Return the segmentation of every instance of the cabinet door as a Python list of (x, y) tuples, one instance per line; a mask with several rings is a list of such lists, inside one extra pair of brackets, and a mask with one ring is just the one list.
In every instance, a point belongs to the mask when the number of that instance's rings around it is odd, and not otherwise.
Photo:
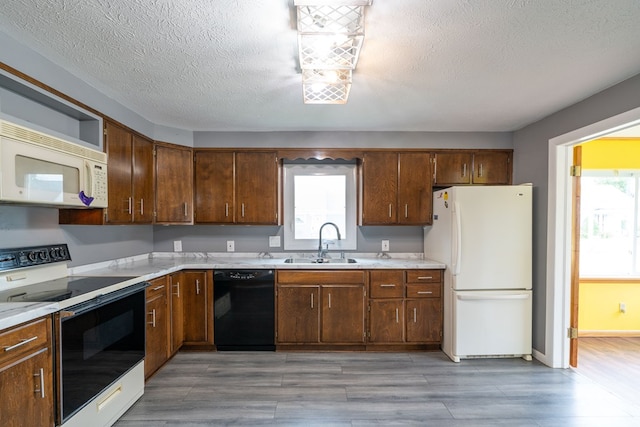
[(442, 320), (441, 298), (421, 298), (423, 299), (406, 300), (406, 324), (407, 342), (424, 342), (437, 343), (441, 342)]
[(474, 165), (473, 178), (473, 184), (487, 184), (506, 185), (511, 183), (511, 154), (507, 152), (491, 151), (493, 152), (487, 152), (475, 153), (473, 161)]
[(400, 343), (404, 342), (404, 304), (402, 299), (383, 299), (373, 300), (368, 301), (370, 305), (369, 320), (369, 342), (374, 343)]
[(397, 194), (398, 172), (398, 153), (372, 152), (364, 154), (363, 165), (363, 204), (362, 223), (365, 225), (388, 224), (394, 224), (397, 220)]
[(210, 320), (208, 315), (209, 299), (213, 299), (213, 295), (209, 295), (206, 277), (206, 272), (196, 271), (186, 271), (182, 273), (184, 287), (183, 285), (184, 299), (183, 303), (184, 317), (184, 340), (185, 344), (204, 344), (208, 343), (209, 325)]
[(235, 159), (236, 177), (236, 222), (248, 224), (277, 224), (277, 157), (275, 152), (238, 152)]
[(430, 158), (430, 153), (399, 153), (398, 192), (398, 223), (405, 225), (411, 224), (422, 225), (431, 223), (432, 205), (432, 176)]
[(365, 317), (365, 298), (364, 285), (322, 285), (322, 314), (321, 341), (324, 343), (363, 343), (365, 340), (365, 329), (364, 325)]
[[(132, 201), (133, 223), (153, 223), (154, 198), (153, 177), (153, 141), (134, 135), (132, 146)], [(109, 173), (111, 170), (111, 163), (109, 163)]]
[(434, 185), (440, 186), (445, 185), (470, 184), (472, 172), (472, 154), (465, 152), (461, 153), (457, 152), (444, 152), (435, 154), (435, 173)]
[(132, 222), (132, 170), (131, 166), (132, 154), (132, 134), (126, 129), (106, 121), (105, 127), (106, 135), (105, 140), (106, 150), (108, 157), (108, 196), (107, 223), (119, 224), (128, 223)]
[(171, 297), (171, 306), (170, 310), (171, 314), (171, 326), (170, 331), (171, 335), (170, 344), (170, 354), (174, 354), (179, 350), (183, 343), (184, 339), (184, 319), (183, 313), (184, 287), (182, 281), (182, 273), (176, 273), (169, 276)]
[(167, 359), (168, 334), (167, 316), (168, 312), (167, 307), (167, 299), (165, 293), (161, 293), (154, 296), (146, 301), (147, 320), (146, 331), (145, 377), (147, 378), (165, 363)]
[(156, 145), (156, 195), (155, 202), (157, 223), (192, 223), (192, 182), (193, 178), (192, 167), (192, 155), (190, 149)]
[(277, 316), (276, 339), (277, 343), (319, 343), (319, 286), (285, 285), (277, 285)]
[(0, 414), (0, 426), (53, 426), (54, 422), (52, 358), (50, 348), (44, 348), (16, 364), (9, 364), (0, 368)]
[(195, 194), (195, 222), (200, 223), (234, 223), (234, 154), (230, 152), (204, 151), (195, 151), (194, 156), (195, 172), (194, 176)]

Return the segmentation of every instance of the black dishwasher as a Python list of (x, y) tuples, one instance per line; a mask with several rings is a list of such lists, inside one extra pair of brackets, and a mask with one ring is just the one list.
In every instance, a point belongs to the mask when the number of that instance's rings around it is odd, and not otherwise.
[(214, 341), (218, 351), (230, 351), (253, 350), (270, 351), (275, 350), (274, 293), (274, 270), (215, 270), (214, 275)]

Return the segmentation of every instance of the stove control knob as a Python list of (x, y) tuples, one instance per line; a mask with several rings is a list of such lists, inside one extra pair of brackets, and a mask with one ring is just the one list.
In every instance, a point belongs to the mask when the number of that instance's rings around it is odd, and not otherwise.
[(29, 261), (34, 262), (37, 260), (37, 253), (35, 252), (29, 252), (27, 256), (29, 260)]
[(48, 254), (46, 250), (41, 250), (38, 254), (38, 258), (41, 260), (47, 260), (48, 256)]

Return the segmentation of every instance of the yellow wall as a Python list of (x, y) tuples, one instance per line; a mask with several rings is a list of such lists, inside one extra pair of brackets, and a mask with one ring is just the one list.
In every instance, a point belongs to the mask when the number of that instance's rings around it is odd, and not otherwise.
[[(610, 331), (613, 336), (619, 331), (625, 334), (636, 330), (640, 335), (640, 279), (639, 281), (611, 282), (581, 281), (579, 292), (579, 310), (578, 329), (582, 335), (597, 331), (596, 334), (601, 335), (605, 331)], [(626, 313), (620, 312), (620, 303), (624, 303), (626, 307)]]
[(590, 141), (582, 145), (582, 169), (640, 169), (640, 138), (601, 138), (601, 139)]
[[(630, 334), (635, 335), (630, 331), (636, 331), (640, 336), (640, 279), (636, 281), (581, 281), (579, 292), (579, 311), (578, 327), (580, 335), (621, 335)], [(604, 138), (588, 142), (582, 145), (582, 170), (595, 169), (633, 169), (640, 170), (640, 139), (634, 138)], [(626, 304), (626, 313), (621, 313), (618, 306), (621, 302)]]

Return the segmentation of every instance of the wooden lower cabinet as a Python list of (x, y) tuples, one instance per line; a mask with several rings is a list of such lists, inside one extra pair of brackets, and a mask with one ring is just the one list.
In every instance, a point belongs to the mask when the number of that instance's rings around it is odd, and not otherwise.
[(319, 344), (342, 345), (365, 344), (365, 273), (361, 271), (306, 271), (298, 270), (296, 271), (278, 271), (276, 290), (276, 344)]
[(436, 347), (440, 345), (442, 337), (442, 300), (441, 296), (442, 282), (442, 270), (371, 270), (369, 274), (369, 319), (368, 342), (371, 346), (382, 345), (425, 345)]
[(52, 322), (49, 316), (0, 332), (0, 347), (4, 350), (0, 356), (0, 420), (0, 425), (9, 427), (28, 426), (53, 426), (55, 422), (54, 418), (52, 338)]
[(149, 378), (154, 373), (167, 361), (170, 355), (170, 335), (171, 321), (169, 308), (168, 293), (169, 289), (168, 285), (167, 276), (150, 280), (150, 285), (146, 290), (146, 343), (145, 366), (145, 378)]
[(197, 270), (189, 271), (182, 271), (183, 315), (184, 322), (183, 329), (183, 346), (213, 346), (214, 342), (213, 337), (213, 283), (212, 270)]

